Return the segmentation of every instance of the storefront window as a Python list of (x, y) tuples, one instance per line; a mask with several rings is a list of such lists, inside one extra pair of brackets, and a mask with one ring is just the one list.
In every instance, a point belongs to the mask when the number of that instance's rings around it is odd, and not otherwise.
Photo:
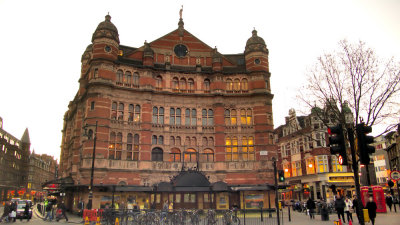
[(262, 206), (263, 208), (264, 194), (247, 194), (249, 195), (245, 195), (245, 199), (246, 209), (260, 209)]

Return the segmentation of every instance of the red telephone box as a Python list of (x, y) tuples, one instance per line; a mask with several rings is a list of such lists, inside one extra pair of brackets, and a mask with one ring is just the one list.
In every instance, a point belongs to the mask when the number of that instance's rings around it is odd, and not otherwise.
[[(382, 187), (380, 186), (372, 186), (373, 198), (373, 199), (377, 206), (377, 212), (384, 213), (388, 212), (387, 211), (385, 201), (384, 192)], [(361, 188), (361, 199), (364, 207), (369, 200), (368, 187), (366, 186), (362, 187)]]

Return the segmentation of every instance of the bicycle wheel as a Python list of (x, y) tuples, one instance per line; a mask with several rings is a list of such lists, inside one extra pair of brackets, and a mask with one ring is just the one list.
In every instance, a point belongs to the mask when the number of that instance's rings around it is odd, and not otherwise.
[(232, 216), (232, 225), (240, 225), (240, 219), (236, 216)]

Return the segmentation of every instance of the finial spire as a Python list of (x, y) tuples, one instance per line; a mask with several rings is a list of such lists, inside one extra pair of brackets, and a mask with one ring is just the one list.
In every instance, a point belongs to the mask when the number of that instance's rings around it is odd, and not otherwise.
[(183, 6), (182, 4), (180, 11), (179, 10), (180, 19), (182, 19), (183, 7)]

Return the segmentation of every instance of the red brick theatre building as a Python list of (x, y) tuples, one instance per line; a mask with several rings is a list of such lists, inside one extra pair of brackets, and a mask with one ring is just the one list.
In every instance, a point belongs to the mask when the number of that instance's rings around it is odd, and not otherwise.
[(165, 199), (174, 202), (174, 208), (226, 209), (236, 204), (245, 209), (274, 207), (274, 193), (269, 186), (273, 184), (272, 156), (277, 158), (276, 148), (273, 143), (273, 123), (268, 50), (264, 41), (254, 29), (244, 48), (244, 53), (234, 54), (224, 54), (204, 43), (186, 30), (181, 17), (177, 29), (140, 47), (121, 46), (117, 28), (111, 21), (111, 16), (107, 15), (94, 32), (91, 43), (82, 55), (80, 86), (75, 97), (69, 104), (64, 119), (63, 136), (61, 148), (60, 175), (62, 179), (71, 181), (63, 185), (69, 207), (76, 207), (79, 200), (88, 201), (92, 164), (92, 154), (95, 149), (95, 159), (93, 169), (93, 208), (102, 208), (113, 201), (126, 205), (127, 201), (135, 202), (142, 210), (151, 207), (161, 208)]

